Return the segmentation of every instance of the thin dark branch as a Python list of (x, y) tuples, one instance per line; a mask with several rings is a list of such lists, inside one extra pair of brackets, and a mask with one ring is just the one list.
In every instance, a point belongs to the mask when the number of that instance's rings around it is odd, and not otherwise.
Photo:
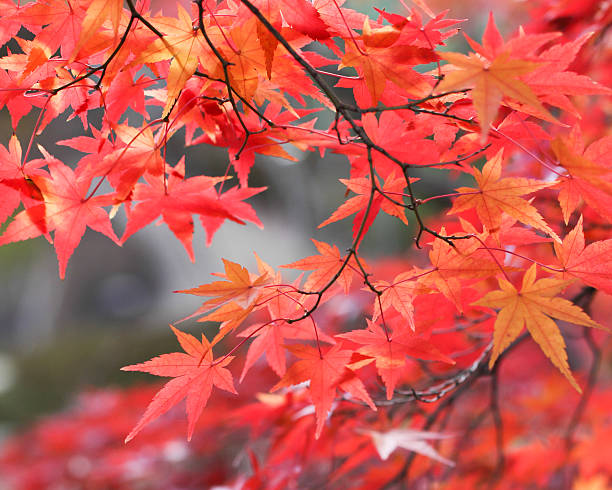
[(376, 406), (382, 406), (393, 405), (399, 403), (405, 403), (413, 401), (418, 401), (428, 403), (433, 403), (438, 401), (454, 390), (460, 387), (485, 370), (493, 344), (491, 341), (476, 360), (467, 368), (457, 373), (439, 384), (432, 386), (426, 390), (418, 391), (414, 389), (406, 390), (395, 390), (399, 396), (395, 396), (390, 400), (385, 400), (375, 401)]
[(135, 18), (136, 17), (132, 15), (125, 30), (116, 47), (103, 64), (97, 67), (89, 69), (86, 73), (77, 77), (69, 82), (52, 90), (50, 95), (54, 95), (63, 90), (66, 89), (75, 84), (90, 77), (101, 70), (101, 73), (99, 79), (91, 88), (96, 90), (100, 87), (107, 69), (109, 65), (119, 52), (122, 47), (125, 43)]
[[(602, 352), (594, 339), (590, 327), (583, 327), (583, 336), (587, 346), (591, 352), (592, 358), (588, 378), (581, 397), (573, 413), (564, 435), (565, 446), (568, 452), (571, 450), (574, 444), (574, 435), (581, 420), (594, 389), (601, 364), (602, 358)], [(578, 304), (588, 313), (590, 309), (590, 305), (596, 291), (593, 287), (588, 287), (583, 290), (582, 294), (578, 294), (578, 299), (574, 302)]]
[(504, 443), (503, 428), (503, 422), (501, 416), (499, 401), (499, 382), (498, 371), (501, 363), (497, 361), (491, 372), (490, 397), (489, 406), (493, 420), (495, 430), (496, 452), (496, 463), (491, 476), (491, 483), (497, 482), (502, 477), (505, 465)]
[(204, 9), (203, 0), (197, 0), (199, 29), (203, 36), (207, 44), (221, 64), (224, 75), (224, 82), (227, 88), (228, 96), (231, 105), (242, 129), (244, 133), (244, 138), (239, 148), (234, 157), (237, 161), (240, 157), (242, 152), (245, 148), (251, 135), (264, 131), (253, 131), (248, 128), (241, 115), (234, 97), (235, 92), (231, 84), (229, 70), (229, 66), (234, 64), (229, 62), (218, 49), (209, 37), (204, 25)]

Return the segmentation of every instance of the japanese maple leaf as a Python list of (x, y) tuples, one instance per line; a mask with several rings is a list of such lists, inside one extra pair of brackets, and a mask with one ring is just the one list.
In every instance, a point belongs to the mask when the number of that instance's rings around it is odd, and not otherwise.
[(539, 43), (531, 42), (536, 36), (519, 36), (508, 43), (514, 53), (527, 56), (537, 56), (538, 68), (524, 76), (523, 80), (535, 93), (541, 101), (560, 108), (580, 117), (579, 111), (575, 109), (567, 95), (612, 94), (612, 90), (596, 82), (588, 76), (578, 74), (568, 70), (583, 46), (594, 36), (595, 32), (588, 32), (569, 42), (557, 44), (541, 52), (537, 52)]
[(44, 27), (38, 34), (36, 38), (39, 42), (46, 44), (54, 53), (61, 47), (61, 55), (67, 58), (71, 54), (81, 32), (81, 25), (86, 13), (86, 2), (82, 0), (77, 2), (66, 3), (61, 0), (46, 0), (42, 2), (35, 2), (28, 4), (26, 9), (22, 7), (17, 15), (20, 22), (34, 32), (38, 28)]
[[(455, 69), (445, 73), (444, 78), (437, 88), (437, 92), (443, 92), (462, 89), (472, 89), (471, 95), (474, 107), (479, 117), (482, 135), (480, 140), (485, 141), (491, 124), (495, 118), (502, 100), (504, 96), (527, 106), (540, 118), (550, 121), (557, 121), (549, 113), (529, 86), (520, 78), (533, 71), (540, 65), (536, 62), (512, 57), (509, 51), (499, 52), (499, 48), (493, 58), (488, 59), (480, 54), (471, 53), (467, 55), (451, 52), (440, 53), (440, 57), (452, 64)], [(493, 21), (492, 16), (489, 20), (489, 29), (484, 36), (494, 37), (491, 32), (490, 26)], [(498, 38), (490, 43), (498, 48), (502, 40)]]
[[(249, 172), (255, 161), (255, 152), (296, 161), (296, 158), (285, 151), (278, 139), (282, 139), (282, 143), (298, 141), (297, 137), (292, 138), (285, 130), (271, 129), (266, 127), (259, 116), (250, 110), (249, 113), (241, 116), (241, 120), (253, 134), (252, 134), (245, 143), (241, 123), (232, 111), (230, 119), (224, 114), (222, 119), (216, 121), (222, 125), (221, 134), (217, 134), (212, 137), (209, 133), (193, 140), (192, 144), (205, 143), (228, 147), (230, 160), (238, 176), (241, 187), (246, 187)], [(273, 104), (269, 104), (264, 115), (281, 124), (286, 123), (275, 116)], [(240, 151), (239, 159), (235, 158)], [(302, 135), (308, 131), (301, 131)], [(285, 119), (288, 124), (291, 120)], [(289, 116), (296, 117), (287, 112)]]
[[(346, 0), (313, 0), (313, 4), (320, 16), (327, 26), (328, 31), (333, 35), (346, 36), (346, 31), (347, 27), (357, 30), (362, 28), (366, 15), (346, 7)], [(337, 8), (342, 5), (341, 9)]]
[(414, 308), (412, 302), (413, 298), (416, 293), (415, 271), (409, 271), (398, 274), (391, 283), (384, 281), (375, 281), (374, 286), (383, 293), (374, 300), (374, 308), (373, 321), (376, 321), (381, 315), (381, 313), (392, 307), (406, 320), (413, 331), (415, 330), (414, 315)]
[(146, 372), (154, 375), (175, 378), (166, 384), (154, 397), (142, 417), (125, 439), (126, 443), (135, 437), (145, 425), (152, 421), (186, 398), (186, 409), (188, 420), (187, 439), (191, 439), (196, 424), (210, 396), (213, 386), (220, 388), (231, 393), (237, 394), (233, 384), (233, 378), (230, 371), (226, 367), (234, 357), (226, 356), (220, 360), (214, 361), (211, 345), (203, 334), (201, 342), (191, 335), (182, 332), (171, 326), (179, 342), (185, 353), (178, 352), (157, 356), (143, 363), (122, 367), (122, 371), (137, 371)]
[(265, 271), (258, 275), (249, 273), (247, 269), (236, 263), (223, 259), (226, 274), (215, 274), (226, 279), (225, 281), (216, 281), (186, 290), (176, 292), (212, 298), (204, 302), (200, 308), (188, 318), (218, 309), (214, 313), (200, 319), (200, 321), (219, 321), (224, 322), (224, 326), (214, 340), (213, 344), (217, 342), (226, 334), (238, 326), (254, 308), (257, 301), (265, 292), (264, 287), (272, 282), (273, 278)]
[(120, 243), (112, 228), (108, 214), (102, 207), (113, 204), (113, 196), (109, 194), (90, 197), (89, 192), (91, 177), (83, 177), (82, 172), (75, 171), (47, 154), (46, 158), (51, 178), (34, 176), (32, 179), (40, 190), (45, 203), (34, 207), (44, 209), (44, 213), (33, 215), (33, 208), (20, 212), (10, 224), (0, 239), (0, 245), (34, 237), (55, 229), (53, 240), (58, 259), (60, 278), (64, 279), (68, 261), (84, 234), (87, 226), (107, 236), (115, 242)]
[[(361, 236), (365, 235), (381, 209), (390, 215), (399, 218), (404, 224), (408, 224), (404, 207), (389, 200), (377, 191), (368, 208), (372, 186), (372, 181), (368, 178), (355, 178), (351, 179), (340, 179), (341, 182), (358, 195), (347, 200), (326, 220), (319, 225), (320, 228), (357, 212), (353, 224), (353, 241), (361, 229), (366, 209), (368, 209), (368, 215), (363, 227)], [(406, 186), (406, 180), (402, 177), (396, 178), (393, 172), (385, 181), (381, 191), (394, 201), (402, 203), (403, 190)], [(380, 183), (377, 184), (380, 189)]]
[(134, 68), (121, 71), (116, 75), (107, 91), (105, 98), (106, 117), (103, 120), (104, 124), (108, 124), (114, 129), (116, 122), (121, 120), (122, 115), (130, 108), (145, 118), (149, 117), (148, 116), (145, 105), (145, 92), (143, 89), (156, 82), (144, 75), (137, 76), (138, 71)]
[[(230, 46), (223, 50), (223, 55), (231, 65), (227, 68), (232, 87), (240, 96), (248, 100), (253, 98), (259, 85), (259, 73), (265, 73), (264, 67), (266, 61), (265, 54), (258, 43), (254, 43), (253, 40), (257, 34), (257, 28), (258, 22), (254, 17), (248, 21), (235, 27), (230, 31), (230, 35), (232, 42)], [(217, 78), (224, 78), (224, 71), (218, 66)]]
[(322, 40), (330, 37), (327, 26), (320, 16), (318, 11), (312, 3), (306, 0), (280, 0), (280, 7), (283, 17), (290, 26), (315, 40)]
[(609, 165), (608, 160), (609, 153), (612, 148), (612, 138), (608, 137), (599, 140), (593, 143), (583, 152), (577, 145), (582, 146), (581, 141), (582, 137), (576, 125), (570, 136), (570, 146), (558, 137), (552, 142), (551, 147), (560, 165), (567, 169), (568, 175), (562, 177), (556, 187), (560, 189), (558, 197), (565, 222), (569, 222), (569, 217), (583, 199), (587, 204), (595, 209), (600, 214), (605, 217), (611, 217), (608, 201), (612, 195), (612, 169)]
[(563, 270), (562, 279), (574, 277), (591, 286), (612, 295), (612, 239), (594, 242), (585, 247), (585, 241), (583, 231), (583, 217), (581, 216), (573, 230), (568, 233), (561, 243), (554, 243), (555, 252), (558, 260)]
[[(124, 199), (132, 190), (134, 185), (145, 171), (152, 175), (162, 175), (165, 164), (160, 153), (158, 140), (164, 132), (163, 131), (155, 135), (149, 127), (142, 130), (121, 123), (113, 128), (119, 138), (125, 145), (106, 157), (110, 171), (114, 172), (109, 176), (109, 180), (116, 189), (118, 199)], [(169, 139), (170, 135), (163, 136)]]
[(1, 59), (0, 65), (4, 68), (20, 72), (19, 82), (23, 80), (34, 73), (39, 85), (41, 80), (47, 79), (55, 75), (55, 68), (61, 67), (62, 62), (56, 59), (50, 59), (54, 53), (47, 46), (36, 39), (30, 41), (17, 38), (19, 46), (24, 54), (10, 54)]
[(0, 7), (2, 10), (3, 15), (2, 22), (0, 25), (0, 45), (4, 45), (10, 41), (18, 32), (24, 23), (21, 18), (31, 5), (32, 4), (24, 5), (16, 4), (11, 0), (0, 0)]
[[(244, 221), (249, 221), (255, 224), (258, 228), (263, 229), (263, 225), (257, 216), (256, 212), (252, 206), (243, 201), (261, 192), (267, 188), (263, 187), (253, 188), (245, 187), (234, 187), (217, 196), (220, 205), (235, 218)], [(200, 215), (200, 221), (206, 232), (206, 245), (210, 246), (215, 233), (225, 221), (225, 218), (206, 215)]]
[(55, 144), (67, 146), (86, 155), (78, 162), (79, 171), (85, 175), (93, 177), (100, 176), (106, 176), (111, 172), (115, 161), (109, 163), (108, 155), (113, 151), (115, 146), (108, 138), (104, 132), (99, 130), (91, 126), (92, 136), (78, 136), (65, 140), (60, 140)]
[[(361, 121), (363, 128), (373, 142), (379, 146), (387, 149), (395, 158), (411, 165), (434, 164), (440, 161), (438, 143), (430, 138), (432, 132), (439, 130), (445, 126), (423, 114), (415, 115), (405, 113), (399, 114), (394, 111), (385, 111), (379, 117), (369, 113), (362, 116)], [(371, 159), (378, 174), (385, 181), (397, 171), (397, 164), (375, 151)], [(367, 151), (360, 151), (357, 157), (351, 159), (351, 177), (368, 177), (370, 173), (370, 163)], [(388, 196), (397, 201), (402, 201), (402, 195), (392, 194)], [(411, 177), (410, 182), (416, 182), (419, 178)], [(453, 135), (448, 138), (455, 140)]]
[(184, 246), (191, 260), (194, 261), (193, 247), (192, 243), (194, 228), (192, 214), (203, 216), (231, 220), (240, 224), (245, 224), (242, 220), (227, 210), (219, 198), (214, 186), (226, 178), (218, 177), (197, 176), (189, 178), (184, 178), (184, 158), (170, 172), (166, 180), (163, 176), (149, 176), (146, 183), (137, 183), (130, 198), (138, 203), (128, 211), (128, 222), (122, 239), (123, 243), (133, 234), (156, 219), (161, 215), (163, 220)]
[(500, 229), (502, 218), (502, 213), (506, 213), (521, 222), (543, 231), (558, 241), (561, 241), (556, 234), (546, 223), (534, 206), (520, 196), (551, 186), (551, 183), (520, 177), (513, 177), (501, 178), (503, 149), (486, 163), (481, 171), (472, 167), (472, 172), (479, 188), (460, 187), (456, 191), (465, 195), (457, 196), (449, 213), (459, 213), (468, 209), (475, 208), (482, 223), (490, 233), (495, 233)]
[[(257, 32), (257, 36), (262, 50), (264, 51), (267, 76), (269, 80), (272, 75), (272, 65), (276, 49), (278, 45), (278, 40), (261, 22), (257, 22), (256, 28)], [(274, 28), (280, 32), (282, 28), (282, 18), (279, 10), (276, 4), (271, 0), (257, 0), (253, 2)]]
[(10, 69), (6, 70), (0, 67), (0, 87), (3, 87), (0, 91), (0, 109), (6, 106), (11, 116), (13, 130), (16, 131), (19, 122), (22, 117), (29, 113), (33, 106), (34, 99), (26, 95), (27, 91), (32, 89), (32, 85), (36, 82), (36, 74), (34, 73), (22, 80), (21, 77), (21, 72)]
[[(313, 270), (304, 284), (303, 289), (310, 291), (317, 291), (327, 286), (339, 271), (345, 260), (341, 255), (337, 247), (329, 244), (312, 239), (320, 255), (311, 256), (280, 267), (302, 270)], [(338, 276), (337, 281), (343, 288), (346, 294), (348, 294), (353, 276), (358, 267), (352, 256), (347, 265)]]
[(198, 66), (200, 56), (205, 56), (211, 52), (206, 45), (199, 29), (194, 29), (192, 20), (189, 13), (178, 3), (178, 19), (161, 17), (154, 19), (153, 24), (164, 34), (163, 38), (158, 38), (145, 49), (132, 64), (145, 63), (154, 63), (172, 58), (167, 78), (167, 98), (162, 117), (168, 115), (186, 82), (195, 72)]
[(207, 301), (205, 304), (212, 307), (217, 307), (230, 301), (234, 302), (245, 308), (251, 306), (257, 299), (261, 293), (261, 287), (269, 283), (270, 278), (266, 272), (253, 278), (247, 269), (236, 263), (223, 259), (225, 270), (225, 274), (215, 274), (228, 279), (224, 281), (215, 281), (209, 284), (204, 284), (192, 289), (179, 291), (178, 292), (202, 296), (211, 296), (214, 298)]
[(399, 22), (389, 25), (385, 25), (381, 27), (372, 28), (369, 23), (369, 19), (365, 20), (363, 26), (362, 34), (361, 38), (366, 46), (377, 47), (388, 47), (397, 42), (402, 33), (402, 29), (409, 19), (405, 17), (400, 17)]
[(22, 151), (21, 146), (17, 137), (14, 134), (9, 141), (8, 148), (0, 144), (0, 190), (2, 193), (2, 199), (0, 199), (0, 223), (3, 223), (13, 212), (23, 200), (26, 207), (30, 207), (43, 199), (39, 190), (31, 179), (32, 175), (45, 176), (46, 172), (39, 168), (47, 163), (42, 159), (32, 160), (22, 164)]
[[(429, 257), (432, 267), (428, 270), (422, 270), (415, 268), (415, 275), (419, 276), (417, 280), (419, 287), (433, 288), (441, 293), (454, 304), (459, 312), (464, 312), (463, 288), (466, 280), (477, 279), (496, 274), (499, 270), (499, 266), (491, 260), (480, 257), (475, 258), (471, 257), (477, 250), (480, 244), (475, 240), (457, 240), (454, 247), (450, 245), (442, 239), (436, 238), (433, 242)], [(446, 232), (443, 227), (440, 232), (443, 236)]]
[[(308, 389), (315, 408), (316, 420), (316, 429), (315, 438), (319, 438), (326, 418), (336, 394), (336, 388), (347, 378), (352, 378), (351, 371), (346, 367), (354, 351), (342, 349), (343, 344), (339, 343), (326, 350), (301, 345), (287, 346), (288, 350), (300, 359), (289, 368), (283, 378), (273, 387), (271, 391), (305, 382), (310, 381)], [(363, 393), (367, 394), (362, 382), (357, 379), (358, 383), (353, 382), (362, 389), (349, 391), (361, 400)], [(344, 389), (353, 389), (351, 385), (344, 385)]]
[[(417, 97), (425, 96), (431, 89), (430, 85), (422, 75), (413, 69), (415, 65), (436, 61), (439, 56), (431, 49), (401, 44), (393, 47), (387, 46), (377, 47), (378, 41), (373, 41), (373, 47), (367, 44), (372, 37), (366, 37), (363, 42), (358, 48), (350, 41), (346, 42), (346, 52), (338, 68), (350, 66), (355, 68), (365, 79), (366, 85), (374, 105), (379, 101), (388, 80), (406, 91), (411, 95)], [(363, 28), (364, 32), (370, 32), (369, 20), (366, 17)]]
[(93, 37), (97, 34), (98, 30), (104, 22), (110, 19), (112, 26), (115, 40), (117, 38), (120, 20), (123, 10), (123, 0), (92, 0), (89, 4), (81, 28), (80, 37), (71, 57), (71, 61), (75, 60), (80, 49)]
[(432, 344), (427, 340), (414, 334), (409, 330), (391, 333), (376, 323), (368, 320), (368, 329), (355, 330), (335, 336), (346, 339), (362, 345), (356, 352), (374, 359), (377, 370), (385, 385), (387, 398), (390, 400), (406, 364), (406, 355), (419, 359), (445, 362), (451, 364), (456, 364), (453, 360), (442, 353)]
[(514, 341), (525, 327), (544, 353), (577, 391), (582, 392), (573, 376), (568, 365), (565, 343), (558, 327), (552, 318), (579, 325), (598, 328), (604, 328), (594, 321), (578, 306), (567, 300), (556, 296), (572, 282), (550, 278), (536, 279), (537, 266), (534, 264), (525, 272), (520, 290), (516, 289), (507, 279), (498, 278), (500, 289), (489, 293), (473, 304), (495, 308), (500, 308), (494, 326), (493, 348), (488, 366), (492, 368), (500, 354)]
[[(420, 1), (418, 0), (413, 2), (423, 9), (431, 19), (426, 23), (424, 23), (420, 14), (416, 9), (412, 9), (408, 17), (396, 14), (374, 7), (381, 17), (390, 23), (392, 27), (401, 30), (401, 35), (400, 42), (412, 42), (418, 45), (426, 47), (444, 44), (444, 40), (455, 35), (458, 29), (442, 30), (452, 27), (465, 21), (466, 20), (446, 19), (445, 17), (448, 11), (444, 11), (436, 15)], [(387, 29), (388, 25), (382, 28)]]
[(277, 288), (267, 288), (269, 296), (265, 299), (270, 321), (249, 326), (237, 336), (242, 337), (254, 337), (249, 347), (240, 381), (242, 382), (247, 372), (260, 357), (265, 353), (268, 364), (280, 378), (286, 373), (285, 339), (292, 339), (313, 340), (317, 338), (331, 344), (336, 342), (323, 332), (315, 332), (316, 325), (308, 318), (290, 323), (288, 321), (303, 316), (305, 310), (313, 306), (316, 299), (313, 294), (305, 296), (293, 290), (287, 290), (281, 286)]

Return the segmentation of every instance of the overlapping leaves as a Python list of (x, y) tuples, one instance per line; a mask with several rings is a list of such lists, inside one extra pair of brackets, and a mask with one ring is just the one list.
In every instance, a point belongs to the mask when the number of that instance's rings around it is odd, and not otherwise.
[[(433, 13), (422, 0), (415, 2), (431, 20), (425, 23), (415, 8), (407, 16), (380, 11), (377, 20), (346, 8), (343, 1), (269, 0), (194, 3), (191, 12), (179, 4), (177, 19), (149, 11), (148, 2), (121, 2), (40, 0), (23, 5), (7, 5), (0, 24), (1, 43), (14, 40), (0, 59), (0, 108), (7, 106), (14, 133), (0, 149), (0, 220), (5, 223), (0, 245), (43, 235), (55, 245), (61, 278), (87, 227), (121, 244), (148, 224), (164, 222), (194, 260), (194, 219), (200, 220), (209, 241), (225, 221), (263, 225), (247, 200), (265, 189), (248, 186), (257, 155), (300, 160), (287, 144), (301, 151), (332, 151), (346, 155), (350, 165), (346, 199), (320, 226), (327, 226), (354, 214), (352, 236), (342, 244), (313, 239), (317, 254), (295, 259), (282, 267), (306, 272), (289, 280), (259, 259), (256, 273), (227, 259), (217, 280), (181, 292), (208, 298), (193, 315), (207, 322), (201, 341), (174, 328), (183, 350), (123, 368), (173, 378), (158, 393), (126, 440), (185, 398), (190, 439), (214, 386), (235, 394), (231, 361), (245, 352), (240, 381), (246, 381), (262, 358), (279, 381), (268, 387), (274, 394), (260, 395), (257, 410), (269, 414), (294, 396), (305, 402), (286, 425), (286, 446), (302, 447), (306, 432), (320, 438), (327, 421), (354, 412), (356, 402), (375, 410), (377, 405), (398, 403), (397, 394), (420, 399), (414, 386), (425, 385), (421, 393), (439, 398), (483, 372), (490, 343), (489, 367), (493, 367), (525, 329), (576, 390), (580, 388), (571, 370), (559, 321), (590, 327), (601, 326), (563, 294), (570, 284), (612, 293), (609, 228), (612, 187), (609, 137), (591, 137), (599, 128), (583, 120), (591, 145), (585, 150), (575, 117), (582, 102), (568, 97), (612, 93), (609, 89), (570, 69), (584, 46), (596, 39), (588, 33), (560, 41), (561, 33), (519, 33), (504, 41), (491, 16), (481, 44), (468, 37), (471, 53), (438, 52), (458, 22)], [(352, 427), (344, 445), (363, 444), (362, 451), (347, 457), (338, 474), (376, 450), (384, 460), (399, 446), (447, 464), (451, 462), (425, 442), (439, 433), (415, 431), (381, 415), (376, 431)], [(364, 261), (360, 252), (381, 212), (399, 218), (403, 233), (414, 224), (417, 243), (428, 251), (401, 261), (386, 273)], [(70, 165), (34, 143), (66, 110), (83, 125), (83, 133), (59, 143), (80, 153)], [(174, 144), (214, 145), (227, 150), (227, 167), (216, 171), (190, 157), (172, 160), (166, 150)], [(433, 196), (412, 174), (416, 166), (424, 174), (442, 167), (476, 182)], [(436, 222), (428, 213), (429, 201), (450, 197), (450, 209)], [(40, 116), (26, 146), (20, 122), (34, 109)], [(124, 234), (117, 238), (111, 219), (125, 212)], [(267, 471), (253, 464), (254, 480)], [(340, 100), (336, 89), (350, 89), (349, 96)], [(332, 118), (315, 114), (332, 108)], [(449, 174), (434, 174), (437, 185)]]

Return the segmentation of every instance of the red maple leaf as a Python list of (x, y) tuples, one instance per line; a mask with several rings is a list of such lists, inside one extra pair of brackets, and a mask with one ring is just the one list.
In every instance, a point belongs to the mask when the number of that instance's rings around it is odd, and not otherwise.
[[(399, 218), (404, 224), (408, 224), (403, 203), (403, 191), (406, 186), (406, 180), (402, 177), (396, 178), (393, 172), (386, 178), (382, 189), (378, 181), (377, 186), (383, 193), (376, 192), (368, 208), (373, 184), (369, 178), (340, 179), (341, 182), (358, 195), (347, 200), (326, 220), (319, 225), (320, 228), (351, 215), (357, 213), (353, 222), (353, 241), (361, 229), (361, 236), (365, 235), (381, 209), (388, 214)], [(362, 223), (364, 219), (366, 210), (368, 210), (368, 214), (362, 227)]]
[(368, 320), (368, 329), (354, 330), (337, 336), (354, 342), (363, 346), (356, 351), (375, 360), (377, 371), (385, 383), (387, 399), (391, 399), (395, 387), (404, 370), (407, 355), (418, 359), (440, 361), (455, 365), (455, 361), (443, 354), (431, 343), (427, 340), (414, 334), (411, 330), (406, 329), (392, 334), (385, 330), (378, 324)]
[(612, 170), (609, 163), (609, 154), (612, 147), (612, 137), (605, 137), (592, 143), (587, 149), (583, 150), (582, 136), (579, 126), (575, 126), (567, 139), (568, 144), (559, 138), (552, 142), (551, 147), (558, 161), (567, 171), (567, 175), (561, 177), (556, 187), (560, 189), (558, 197), (566, 224), (573, 212), (583, 200), (599, 214), (608, 219), (612, 219), (612, 212), (610, 211), (609, 200), (612, 195)]
[(366, 17), (363, 27), (365, 35), (361, 44), (346, 42), (346, 52), (338, 68), (353, 66), (364, 79), (373, 105), (379, 101), (384, 91), (388, 81), (390, 81), (413, 96), (420, 97), (424, 96), (430, 91), (431, 86), (422, 75), (414, 70), (415, 65), (433, 62), (438, 60), (438, 55), (430, 48), (425, 48), (397, 42), (391, 46), (378, 47), (376, 38), (372, 35), (369, 22)]
[(285, 339), (292, 339), (313, 340), (317, 338), (328, 343), (335, 343), (333, 339), (323, 332), (314, 333), (316, 327), (309, 317), (289, 324), (288, 320), (296, 319), (303, 316), (305, 310), (311, 307), (316, 300), (314, 295), (305, 296), (295, 291), (280, 286), (276, 288), (270, 288), (265, 292), (269, 297), (266, 301), (270, 321), (249, 326), (239, 334), (239, 337), (255, 337), (249, 347), (240, 381), (244, 379), (245, 375), (261, 355), (265, 353), (268, 364), (281, 378), (286, 371)]
[[(156, 177), (150, 176), (147, 180), (147, 184), (139, 183), (135, 185), (131, 200), (139, 202), (134, 207), (128, 211), (128, 223), (121, 241), (125, 242), (131, 235), (161, 216), (163, 220), (184, 246), (191, 260), (195, 261), (192, 243), (194, 228), (192, 214), (199, 214), (203, 219), (212, 218), (218, 228), (218, 220), (228, 219), (244, 225), (243, 221), (228, 210), (214, 188), (216, 184), (224, 180), (224, 177), (216, 177), (198, 176), (184, 179), (184, 158), (170, 172), (166, 180), (163, 176)], [(254, 221), (254, 215), (246, 218)], [(257, 192), (264, 189), (250, 189)]]
[(397, 275), (391, 284), (386, 281), (378, 281), (373, 284), (381, 292), (380, 296), (375, 298), (374, 307), (373, 321), (376, 321), (381, 315), (385, 311), (392, 307), (406, 320), (413, 331), (415, 330), (414, 315), (414, 308), (412, 303), (416, 288), (415, 275), (414, 271), (407, 271)]
[(211, 346), (203, 334), (201, 342), (191, 335), (182, 332), (171, 326), (179, 342), (185, 353), (178, 352), (157, 356), (146, 362), (122, 367), (122, 371), (138, 371), (145, 372), (159, 376), (174, 377), (155, 396), (142, 417), (126, 438), (125, 442), (131, 441), (144, 426), (164, 413), (185, 398), (187, 398), (186, 410), (188, 418), (188, 440), (191, 439), (196, 423), (210, 396), (213, 385), (232, 393), (236, 394), (231, 373), (226, 367), (234, 357), (227, 356), (218, 361), (214, 361)]
[(115, 242), (119, 242), (112, 228), (108, 214), (102, 207), (113, 204), (113, 196), (109, 194), (97, 196), (89, 196), (91, 177), (84, 177), (82, 172), (73, 170), (46, 153), (45, 157), (50, 173), (50, 178), (35, 176), (32, 179), (42, 193), (44, 203), (19, 212), (0, 238), (0, 245), (35, 237), (55, 229), (53, 240), (59, 263), (59, 275), (63, 280), (69, 258), (81, 240), (87, 226), (107, 236)]
[(31, 179), (32, 176), (44, 176), (48, 174), (39, 168), (47, 163), (43, 159), (32, 160), (22, 164), (22, 150), (19, 141), (14, 134), (9, 141), (8, 150), (2, 145), (0, 145), (0, 187), (2, 194), (2, 199), (0, 199), (0, 223), (4, 222), (20, 204), (23, 201), (26, 207), (30, 207), (42, 199), (40, 191)]
[[(313, 270), (303, 286), (305, 290), (313, 291), (317, 291), (327, 286), (339, 271), (344, 262), (345, 258), (341, 256), (337, 247), (329, 244), (312, 239), (320, 255), (311, 256), (280, 267), (304, 270)], [(339, 275), (337, 281), (344, 289), (345, 293), (348, 293), (357, 264), (351, 256), (348, 264)]]
[(336, 388), (347, 379), (353, 384), (344, 384), (342, 389), (349, 390), (357, 398), (363, 400), (363, 395), (367, 396), (368, 403), (372, 403), (361, 381), (357, 378), (353, 378), (351, 371), (346, 367), (354, 351), (341, 349), (343, 344), (339, 343), (327, 350), (323, 350), (304, 345), (287, 346), (288, 350), (301, 359), (291, 366), (282, 379), (270, 391), (275, 391), (281, 388), (299, 384), (310, 380), (309, 391), (312, 401), (315, 406), (316, 420), (316, 432), (315, 437), (319, 439), (327, 414), (331, 408), (336, 392)]
[(280, 0), (280, 6), (284, 19), (295, 29), (305, 34), (314, 39), (325, 39), (330, 37), (327, 27), (316, 8), (309, 2), (305, 0)]
[(594, 242), (585, 247), (585, 242), (583, 230), (583, 219), (581, 215), (575, 227), (564, 239), (562, 243), (554, 243), (555, 252), (563, 270), (563, 279), (568, 279), (572, 277), (578, 278), (586, 284), (612, 295), (612, 239)]
[(76, 45), (81, 29), (82, 21), (85, 15), (85, 2), (78, 2), (74, 4), (66, 3), (59, 0), (47, 0), (43, 2), (33, 2), (22, 8), (16, 13), (21, 24), (28, 27), (33, 33), (44, 26), (37, 36), (37, 40), (45, 44), (54, 52), (61, 46), (63, 56), (68, 56)]

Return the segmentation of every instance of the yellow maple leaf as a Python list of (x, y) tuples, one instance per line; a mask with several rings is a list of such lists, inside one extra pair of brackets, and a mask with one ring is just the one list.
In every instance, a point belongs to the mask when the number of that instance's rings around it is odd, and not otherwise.
[(135, 65), (142, 63), (153, 63), (168, 59), (171, 59), (167, 80), (167, 98), (162, 117), (167, 116), (188, 80), (195, 72), (201, 59), (209, 56), (210, 50), (206, 44), (200, 31), (193, 28), (193, 22), (188, 12), (179, 4), (178, 9), (178, 19), (158, 17), (153, 20), (153, 25), (164, 34), (164, 38), (158, 38), (145, 49), (131, 64)]
[(80, 50), (92, 37), (96, 35), (98, 30), (104, 22), (110, 19), (112, 23), (114, 36), (116, 40), (123, 10), (123, 0), (93, 0), (88, 7), (86, 14), (83, 20), (81, 33), (77, 44), (71, 57), (71, 61), (75, 60)]
[(474, 304), (480, 306), (495, 308), (501, 308), (497, 315), (494, 327), (493, 348), (488, 366), (492, 368), (500, 354), (516, 339), (525, 327), (544, 353), (579, 393), (581, 390), (569, 368), (565, 343), (558, 327), (552, 318), (583, 326), (606, 329), (590, 318), (579, 306), (567, 300), (556, 296), (572, 282), (550, 278), (536, 279), (536, 267), (534, 263), (525, 273), (520, 291), (516, 289), (510, 282), (503, 278), (498, 279), (500, 289), (488, 293)]
[(542, 231), (553, 237), (556, 241), (561, 242), (560, 238), (546, 223), (534, 206), (520, 196), (528, 194), (554, 184), (521, 177), (513, 177), (501, 178), (502, 162), (502, 149), (486, 163), (481, 171), (473, 167), (473, 175), (478, 185), (478, 188), (461, 187), (456, 190), (463, 194), (456, 198), (450, 213), (458, 213), (474, 207), (482, 223), (490, 233), (496, 233), (500, 228), (502, 220), (502, 213), (506, 213), (519, 221)]
[(496, 117), (502, 98), (506, 96), (533, 109), (538, 117), (555, 123), (555, 118), (547, 111), (527, 84), (518, 78), (535, 70), (540, 64), (535, 62), (518, 59), (511, 59), (508, 52), (500, 53), (492, 62), (472, 52), (467, 56), (459, 53), (447, 52), (439, 53), (441, 58), (452, 64), (456, 69), (445, 74), (444, 78), (437, 88), (438, 93), (462, 89), (472, 89), (472, 100), (480, 121), (482, 134), (481, 139), (486, 140), (490, 125)]

